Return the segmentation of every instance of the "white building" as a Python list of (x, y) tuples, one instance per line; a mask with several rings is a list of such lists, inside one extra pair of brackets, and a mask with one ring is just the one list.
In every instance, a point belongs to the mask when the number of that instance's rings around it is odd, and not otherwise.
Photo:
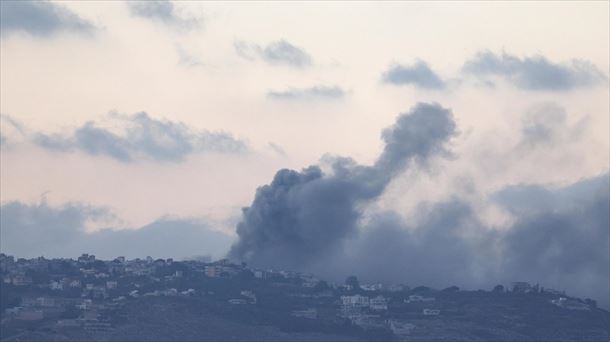
[(435, 301), (435, 298), (433, 297), (424, 297), (420, 295), (410, 295), (408, 300), (405, 300), (406, 303), (419, 302), (426, 302)]
[(427, 309), (423, 309), (423, 315), (428, 316), (436, 316), (440, 315), (440, 310), (436, 309), (429, 309), (425, 308)]
[(370, 302), (370, 309), (377, 311), (386, 311), (388, 308), (387, 303), (387, 299), (382, 296), (377, 296), (377, 297), (370, 299), (369, 304)]
[(349, 296), (341, 296), (342, 305), (345, 307), (349, 307), (360, 308), (369, 307), (370, 303), (369, 297), (356, 294), (357, 295)]

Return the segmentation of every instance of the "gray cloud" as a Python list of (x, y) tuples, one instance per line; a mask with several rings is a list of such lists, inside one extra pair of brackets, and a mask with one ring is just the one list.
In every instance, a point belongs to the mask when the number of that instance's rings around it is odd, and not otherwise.
[(186, 50), (182, 47), (180, 45), (176, 45), (175, 48), (179, 59), (178, 64), (187, 67), (200, 67), (205, 65), (200, 58)]
[(567, 116), (565, 109), (555, 104), (550, 103), (546, 103), (530, 110), (524, 116), (522, 120), (522, 130), (523, 140), (530, 145), (547, 142), (551, 142), (555, 140), (561, 129), (565, 127), (565, 123)]
[(10, 116), (2, 113), (0, 113), (0, 148), (5, 149), (11, 148), (26, 138), (28, 133), (26, 127), (22, 123)]
[(167, 0), (148, 0), (144, 1), (138, 0), (125, 1), (131, 15), (163, 23), (164, 24), (185, 29), (192, 29), (200, 26), (200, 21), (194, 18), (187, 18), (179, 12), (172, 2)]
[(331, 86), (317, 85), (309, 88), (292, 88), (282, 91), (270, 91), (266, 94), (269, 98), (277, 100), (301, 100), (324, 99), (340, 99), (345, 97), (346, 93), (343, 89), (337, 86)]
[(463, 71), (479, 77), (498, 76), (503, 78), (520, 88), (530, 90), (563, 91), (581, 87), (588, 87), (608, 82), (608, 77), (604, 74), (594, 65), (587, 61), (574, 59), (568, 63), (562, 64), (554, 63), (539, 55), (522, 58), (505, 53), (498, 55), (488, 51), (484, 51), (477, 54), (473, 59), (466, 62), (463, 67)]
[(253, 44), (241, 41), (236, 41), (234, 44), (234, 48), (239, 56), (248, 60), (262, 59), (267, 63), (271, 65), (285, 65), (298, 68), (302, 68), (310, 66), (312, 63), (312, 58), (305, 50), (292, 44), (284, 39), (271, 43), (264, 47), (256, 44)]
[(392, 65), (387, 71), (382, 74), (382, 81), (386, 83), (397, 85), (411, 85), (422, 88), (429, 89), (441, 89), (445, 87), (445, 82), (429, 67), (427, 63), (421, 60), (418, 60), (412, 65), (405, 66), (401, 65)]
[(243, 210), (242, 220), (237, 227), (238, 241), (233, 245), (229, 254), (232, 258), (247, 261), (256, 265), (287, 267), (301, 269), (333, 252), (345, 238), (357, 233), (357, 224), (362, 214), (360, 209), (361, 205), (379, 196), (393, 176), (405, 167), (410, 161), (425, 160), (443, 150), (443, 146), (455, 132), (452, 112), (436, 104), (418, 104), (409, 112), (401, 115), (393, 126), (384, 131), (383, 136), (386, 146), (374, 166), (362, 166), (347, 158), (335, 158), (331, 160), (332, 173), (324, 173), (319, 166), (311, 166), (299, 172), (285, 169), (277, 172), (271, 184), (260, 187), (251, 206)]
[(69, 134), (50, 134), (38, 133), (32, 138), (35, 144), (46, 149), (61, 151), (79, 150), (91, 155), (105, 155), (123, 162), (129, 162), (141, 157), (160, 161), (182, 161), (188, 156), (195, 153), (225, 153), (236, 154), (248, 152), (248, 148), (245, 142), (233, 138), (230, 134), (222, 132), (194, 131), (183, 123), (164, 120), (158, 120), (151, 118), (145, 111), (129, 116), (111, 116), (124, 130), (124, 134), (119, 134), (98, 126), (95, 122), (89, 121)]
[(0, 28), (1, 36), (6, 36), (13, 33), (22, 32), (35, 36), (42, 37), (48, 37), (62, 31), (70, 31), (80, 33), (90, 34), (96, 29), (90, 22), (80, 17), (63, 6), (47, 1), (24, 1), (4, 0), (0, 2)]
[(229, 248), (232, 238), (224, 234), (213, 231), (204, 223), (195, 220), (163, 218), (141, 228), (117, 230), (105, 229), (93, 232), (86, 232), (85, 227), (88, 222), (104, 221), (114, 216), (106, 209), (74, 203), (54, 208), (43, 201), (37, 204), (26, 204), (18, 202), (9, 202), (0, 207), (1, 232), (0, 247), (1, 252), (22, 257), (75, 257), (83, 253), (91, 253), (103, 258), (114, 258), (121, 255), (131, 258), (150, 256), (166, 258), (171, 257), (175, 258), (188, 257), (204, 254), (219, 257)]

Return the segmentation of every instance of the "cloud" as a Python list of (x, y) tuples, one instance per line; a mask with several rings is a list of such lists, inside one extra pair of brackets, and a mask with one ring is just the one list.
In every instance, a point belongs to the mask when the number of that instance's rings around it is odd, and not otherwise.
[(284, 65), (299, 68), (304, 68), (312, 65), (312, 58), (305, 50), (292, 44), (283, 39), (278, 41), (272, 42), (265, 47), (241, 41), (237, 41), (233, 44), (237, 54), (244, 59), (251, 60), (261, 59), (271, 65)]
[(176, 45), (175, 48), (179, 59), (178, 64), (187, 67), (198, 67), (203, 66), (205, 65), (200, 58), (186, 50), (182, 47), (180, 45)]
[(398, 85), (411, 85), (426, 89), (441, 89), (446, 86), (445, 82), (429, 67), (427, 63), (421, 60), (417, 60), (413, 65), (404, 66), (402, 65), (392, 65), (387, 71), (382, 74), (382, 81), (389, 84)]
[(331, 86), (318, 85), (308, 88), (292, 88), (282, 91), (270, 91), (266, 94), (269, 98), (277, 100), (302, 100), (325, 99), (325, 100), (340, 99), (345, 97), (346, 93), (343, 89), (337, 86)]
[(300, 171), (283, 169), (277, 172), (271, 184), (258, 188), (253, 202), (250, 207), (244, 209), (242, 220), (237, 227), (238, 241), (233, 245), (229, 254), (231, 258), (246, 261), (255, 265), (302, 269), (332, 253), (345, 238), (357, 233), (357, 224), (362, 215), (361, 205), (378, 197), (394, 175), (404, 168), (412, 161), (424, 161), (444, 150), (444, 145), (455, 133), (455, 126), (451, 112), (437, 104), (421, 104), (399, 117), (394, 125), (385, 130), (382, 137), (386, 145), (382, 153), (374, 165), (370, 166), (359, 165), (349, 158), (333, 158), (329, 159), (331, 172), (325, 174), (320, 166), (314, 165)]
[(268, 146), (272, 151), (278, 155), (283, 157), (287, 156), (287, 154), (283, 147), (273, 142), (269, 142), (268, 145)]
[(116, 114), (109, 116), (115, 124), (123, 129), (123, 134), (116, 133), (107, 128), (101, 127), (91, 120), (69, 134), (52, 134), (36, 133), (32, 139), (35, 144), (46, 149), (60, 151), (67, 151), (78, 150), (91, 155), (109, 156), (122, 162), (128, 162), (143, 158), (153, 160), (178, 162), (195, 153), (220, 153), (239, 154), (248, 152), (248, 148), (245, 142), (233, 138), (230, 134), (222, 132), (194, 131), (183, 123), (164, 120), (156, 120), (143, 111), (130, 116), (123, 116)]
[(90, 253), (102, 258), (110, 259), (121, 255), (130, 258), (141, 258), (149, 255), (154, 257), (171, 258), (191, 257), (204, 254), (219, 257), (229, 248), (232, 239), (230, 236), (211, 230), (207, 224), (196, 220), (184, 219), (161, 218), (148, 225), (135, 229), (124, 229), (120, 230), (104, 229), (88, 233), (85, 227), (89, 221), (104, 221), (113, 216), (107, 209), (72, 203), (54, 208), (43, 201), (37, 204), (26, 204), (19, 202), (8, 202), (0, 207), (1, 232), (0, 247), (1, 252), (21, 257), (75, 257), (83, 253)]
[(63, 6), (47, 1), (20, 1), (4, 0), (0, 2), (0, 32), (3, 37), (11, 34), (21, 32), (40, 37), (49, 37), (61, 32), (68, 32), (68, 31), (85, 34), (91, 34), (96, 28), (88, 21), (79, 17), (79, 16)]
[(14, 145), (16, 142), (24, 139), (28, 133), (25, 127), (22, 123), (10, 116), (5, 114), (0, 113), (0, 147), (5, 148)]
[(466, 62), (463, 67), (464, 72), (483, 78), (490, 76), (497, 76), (502, 78), (522, 89), (531, 90), (565, 91), (577, 88), (588, 87), (608, 82), (608, 77), (594, 65), (588, 61), (573, 59), (569, 63), (559, 64), (551, 62), (543, 56), (539, 55), (521, 58), (503, 52), (500, 56), (490, 51), (484, 51), (479, 53), (472, 59)]
[(189, 18), (179, 12), (172, 2), (167, 0), (147, 0), (145, 1), (134, 0), (130, 1), (126, 1), (129, 11), (132, 16), (148, 19), (157, 22), (183, 29), (192, 29), (197, 28), (201, 25), (200, 20), (193, 18)]

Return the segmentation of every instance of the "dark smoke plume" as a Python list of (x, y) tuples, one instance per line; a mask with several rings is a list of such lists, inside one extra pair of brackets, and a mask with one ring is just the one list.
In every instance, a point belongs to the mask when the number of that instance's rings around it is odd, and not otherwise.
[(348, 158), (336, 158), (332, 163), (330, 173), (324, 173), (319, 166), (311, 166), (300, 171), (283, 169), (277, 172), (271, 184), (260, 187), (251, 206), (244, 209), (242, 221), (237, 226), (238, 240), (232, 247), (229, 254), (230, 258), (261, 266), (300, 269), (308, 268), (311, 263), (330, 255), (345, 238), (357, 233), (357, 224), (362, 215), (361, 206), (379, 196), (395, 174), (414, 161), (424, 161), (433, 155), (445, 152), (445, 144), (455, 133), (456, 126), (451, 111), (436, 104), (419, 103), (407, 113), (400, 115), (395, 124), (383, 131), (382, 139), (386, 143), (382, 153), (373, 166), (363, 166)]

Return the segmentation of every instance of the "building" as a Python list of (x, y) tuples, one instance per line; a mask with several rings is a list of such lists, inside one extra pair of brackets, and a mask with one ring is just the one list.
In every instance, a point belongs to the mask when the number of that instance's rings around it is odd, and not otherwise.
[(15, 318), (18, 320), (31, 321), (41, 320), (44, 318), (43, 311), (41, 310), (25, 308), (25, 309), (20, 310), (17, 314)]
[(74, 319), (61, 319), (57, 321), (57, 326), (60, 327), (80, 327), (81, 325), (81, 324), (78, 320)]
[(435, 298), (433, 297), (424, 297), (420, 295), (410, 295), (408, 299), (409, 300), (405, 300), (406, 303), (423, 302), (428, 302), (435, 301)]
[(360, 285), (360, 288), (365, 291), (380, 291), (383, 289), (383, 285), (379, 283), (375, 284), (370, 284)]
[(356, 325), (364, 329), (379, 329), (385, 327), (385, 322), (380, 319), (379, 315), (358, 314), (350, 317), (352, 324)]
[(49, 286), (51, 290), (58, 291), (63, 290), (63, 284), (61, 282), (55, 281), (51, 281)]
[(425, 308), (427, 309), (423, 309), (423, 315), (428, 316), (436, 316), (440, 315), (440, 310), (436, 309), (431, 309)]
[(40, 307), (54, 307), (56, 304), (55, 298), (47, 297), (40, 297), (36, 299), (36, 305)]
[(388, 291), (393, 292), (399, 292), (406, 291), (410, 289), (409, 286), (408, 286), (401, 284), (393, 284), (389, 286), (388, 287)]
[(551, 299), (551, 303), (557, 306), (565, 309), (574, 310), (590, 310), (590, 307), (586, 304), (579, 301), (575, 299), (571, 299), (564, 297), (560, 297), (560, 298), (552, 300)]
[(77, 259), (79, 263), (91, 263), (95, 261), (96, 259), (95, 255), (91, 255), (84, 253)]
[(211, 265), (207, 266), (205, 266), (205, 275), (208, 277), (214, 278), (215, 277), (219, 277), (220, 275), (216, 267), (217, 266)]
[(317, 319), (317, 309), (315, 308), (308, 308), (310, 309), (302, 310), (296, 310), (291, 312), (291, 316), (309, 319)]
[(374, 298), (371, 298), (369, 302), (371, 311), (372, 310), (379, 311), (386, 311), (388, 308), (387, 303), (387, 299), (382, 296), (378, 296)]
[(24, 275), (18, 274), (19, 275), (15, 275), (12, 280), (12, 284), (15, 286), (27, 286), (32, 284), (32, 280), (31, 278)]
[(349, 307), (360, 308), (369, 307), (370, 303), (369, 297), (356, 294), (357, 295), (349, 296), (341, 296), (342, 305), (345, 307)]
[(240, 292), (241, 295), (249, 299), (250, 303), (254, 303), (253, 304), (257, 302), (257, 300), (256, 296), (252, 291), (248, 290), (245, 290)]
[(513, 282), (511, 285), (511, 287), (513, 292), (522, 293), (528, 293), (532, 291), (532, 285), (527, 282)]
[(411, 333), (415, 328), (416, 326), (410, 323), (393, 320), (389, 320), (388, 325), (391, 331), (396, 335), (407, 335)]
[(106, 288), (109, 289), (116, 289), (118, 285), (118, 282), (116, 281), (106, 281)]

